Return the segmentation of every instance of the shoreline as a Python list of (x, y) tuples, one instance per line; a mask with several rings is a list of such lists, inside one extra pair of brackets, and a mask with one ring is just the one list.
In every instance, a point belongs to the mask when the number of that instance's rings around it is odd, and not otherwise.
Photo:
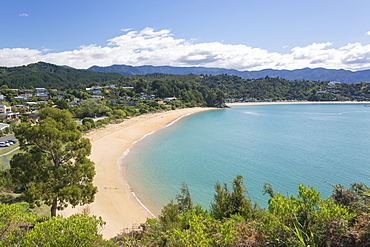
[(244, 106), (263, 105), (271, 105), (298, 104), (359, 104), (370, 105), (370, 101), (278, 101), (274, 102), (244, 102), (230, 103), (226, 103), (226, 105), (230, 107), (235, 106)]
[(96, 174), (94, 178), (94, 185), (98, 187), (98, 191), (95, 197), (95, 201), (88, 205), (72, 207), (70, 206), (64, 210), (58, 211), (58, 215), (68, 217), (73, 214), (80, 213), (85, 209), (92, 215), (102, 218), (106, 223), (101, 232), (104, 239), (110, 239), (125, 230), (134, 228), (145, 222), (147, 218), (155, 218), (155, 215), (137, 198), (135, 193), (126, 181), (124, 172), (120, 164), (121, 162), (129, 152), (131, 147), (136, 143), (159, 130), (173, 124), (182, 118), (192, 114), (210, 110), (214, 110), (218, 108), (201, 108), (189, 108), (157, 113), (151, 113), (126, 119), (122, 123), (116, 124), (111, 124), (103, 128), (87, 133), (84, 137), (90, 139), (92, 146), (91, 154), (89, 157), (95, 164), (95, 168)]
[[(148, 214), (152, 217), (149, 218), (156, 218), (157, 216), (146, 206), (145, 205), (135, 193), (133, 189), (131, 187), (126, 176), (126, 174), (124, 171), (125, 167), (123, 166), (122, 165), (123, 161), (130, 152), (133, 147), (138, 143), (143, 140), (147, 137), (161, 130), (174, 124), (183, 118), (193, 114), (196, 113), (201, 112), (203, 111), (198, 111), (196, 112), (192, 112), (181, 116), (175, 119), (169, 123), (151, 132), (146, 134), (139, 139), (133, 142), (129, 148), (125, 150), (125, 151), (117, 160), (117, 168), (119, 172), (120, 176), (120, 177), (125, 183), (129, 189), (132, 195), (135, 199), (146, 212)], [(213, 110), (217, 108), (212, 108), (208, 110)]]

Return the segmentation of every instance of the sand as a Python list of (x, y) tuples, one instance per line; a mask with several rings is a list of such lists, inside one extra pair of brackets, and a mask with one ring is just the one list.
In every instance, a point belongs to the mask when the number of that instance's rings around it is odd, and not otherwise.
[[(95, 201), (87, 206), (92, 215), (100, 216), (106, 223), (101, 232), (105, 239), (110, 239), (125, 230), (136, 227), (145, 222), (147, 218), (151, 218), (155, 217), (137, 200), (129, 186), (124, 180), (124, 176), (118, 165), (118, 161), (122, 156), (132, 145), (132, 144), (151, 132), (155, 131), (183, 116), (195, 113), (215, 109), (213, 108), (188, 108), (171, 111), (151, 114), (146, 114), (128, 119), (119, 124), (111, 124), (104, 128), (96, 130), (85, 135), (90, 139), (92, 146), (92, 152), (89, 157), (95, 164), (96, 175), (94, 179), (94, 185), (98, 187), (98, 191), (95, 197)], [(57, 214), (67, 217), (76, 213), (81, 213), (86, 206), (72, 208), (71, 206), (62, 211)]]

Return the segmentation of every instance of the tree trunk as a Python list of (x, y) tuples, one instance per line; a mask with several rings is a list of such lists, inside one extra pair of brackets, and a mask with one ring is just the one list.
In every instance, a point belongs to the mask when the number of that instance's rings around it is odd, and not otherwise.
[(57, 202), (58, 204), (57, 198), (55, 198), (51, 207), (51, 217), (55, 217), (57, 212)]

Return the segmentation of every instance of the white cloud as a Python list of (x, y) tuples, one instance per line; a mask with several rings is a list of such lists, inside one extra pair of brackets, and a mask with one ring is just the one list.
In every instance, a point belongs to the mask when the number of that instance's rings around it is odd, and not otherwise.
[(369, 31), (364, 34), (366, 35), (370, 35), (370, 31)]
[(176, 39), (169, 29), (156, 31), (151, 28), (146, 28), (140, 31), (127, 30), (125, 34), (108, 40), (106, 46), (98, 46), (93, 44), (86, 46), (82, 46), (75, 50), (60, 52), (54, 52), (46, 50), (25, 49), (21, 48), (13, 49), (0, 49), (0, 66), (17, 66), (39, 61), (43, 61), (60, 65), (66, 65), (77, 68), (87, 68), (94, 65), (105, 66), (116, 64), (124, 64), (136, 66), (141, 65), (150, 65), (193, 66), (216, 67), (243, 70), (259, 70), (268, 68), (277, 69), (295, 69), (308, 67), (313, 68), (318, 67), (355, 70), (370, 69), (370, 45), (363, 45), (359, 43), (351, 43), (339, 48), (332, 48), (332, 42), (316, 43), (303, 47), (298, 46), (283, 54), (241, 44), (237, 45), (226, 44), (218, 42), (196, 43), (196, 40)]
[(131, 28), (125, 28), (127, 29), (122, 29), (119, 31), (127, 32), (133, 29)]
[(23, 13), (18, 16), (24, 17), (28, 17), (28, 14), (27, 13)]

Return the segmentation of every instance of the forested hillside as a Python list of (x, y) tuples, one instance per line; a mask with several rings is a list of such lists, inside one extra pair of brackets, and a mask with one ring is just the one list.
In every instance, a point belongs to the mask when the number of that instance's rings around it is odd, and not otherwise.
[(0, 85), (6, 85), (10, 88), (19, 88), (42, 87), (58, 87), (71, 86), (79, 84), (86, 84), (92, 82), (104, 82), (106, 81), (120, 78), (121, 74), (107, 73), (103, 73), (67, 68), (42, 62), (39, 62), (34, 64), (30, 64), (26, 66), (14, 67), (6, 68), (8, 67), (0, 67)]
[(255, 79), (244, 79), (240, 77), (225, 74), (214, 76), (204, 75), (198, 76), (193, 74), (185, 75), (179, 75), (159, 74), (158, 73), (139, 76), (125, 76), (118, 80), (116, 84), (128, 85), (143, 89), (147, 89), (160, 97), (176, 97), (180, 99), (193, 100), (199, 102), (199, 92), (211, 91), (217, 99), (246, 100), (292, 100), (325, 101), (360, 100), (358, 101), (370, 100), (370, 83), (345, 84), (341, 83), (330, 83), (327, 81), (311, 81), (299, 80), (291, 81), (281, 78), (267, 77)]
[[(245, 101), (268, 100), (275, 101), (279, 100), (338, 101), (356, 100), (361, 101), (370, 100), (370, 90), (369, 83), (362, 82), (350, 84), (308, 80), (289, 80), (278, 77), (266, 77), (251, 79), (244, 79), (238, 76), (225, 74), (217, 75), (197, 75), (193, 74), (183, 75), (166, 74), (158, 73), (143, 75), (124, 76), (119, 74), (103, 73), (66, 68), (50, 64), (41, 62), (27, 66), (8, 68), (0, 68), (0, 86), (5, 85), (9, 88), (16, 88), (21, 89), (41, 87), (60, 89), (74, 95), (79, 98), (87, 93), (83, 92), (86, 87), (102, 86), (107, 87), (113, 86), (117, 88), (128, 87), (134, 87), (134, 93), (123, 90), (119, 91), (106, 90), (100, 95), (111, 98), (129, 96), (137, 99), (141, 93), (152, 95), (156, 98), (174, 97), (181, 102), (177, 106), (220, 106), (226, 101)], [(79, 90), (80, 92), (70, 91)]]

